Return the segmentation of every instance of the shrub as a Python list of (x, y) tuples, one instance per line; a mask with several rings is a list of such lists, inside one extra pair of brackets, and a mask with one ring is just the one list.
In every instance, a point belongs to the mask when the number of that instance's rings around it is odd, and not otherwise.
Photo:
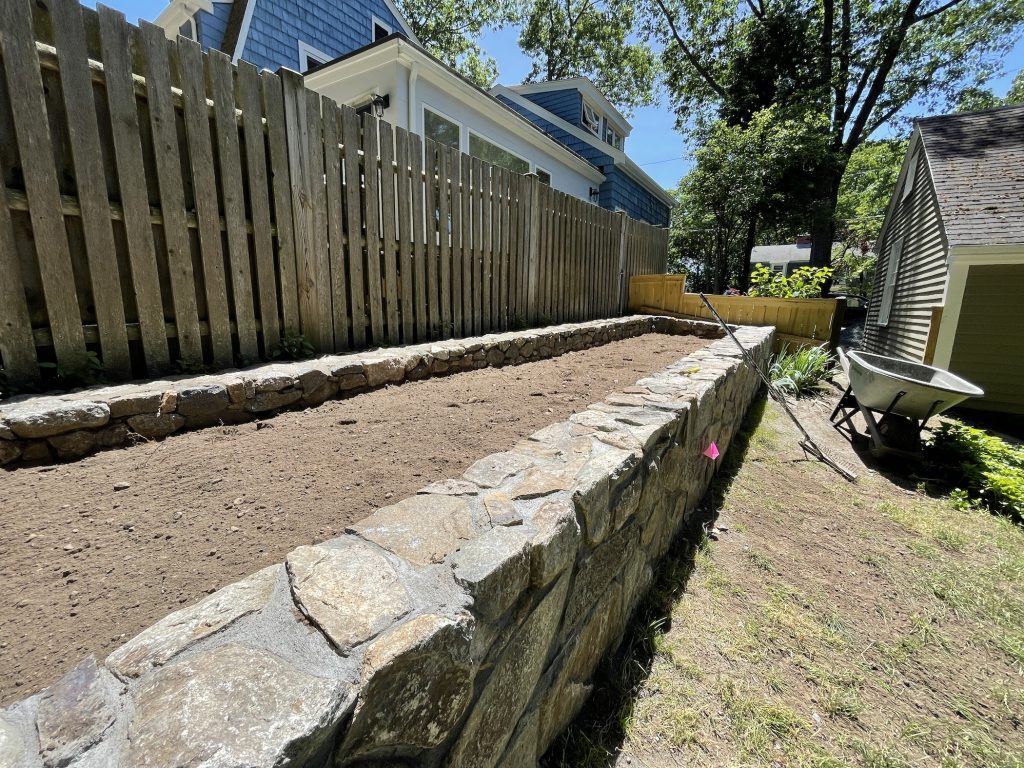
[(774, 386), (786, 394), (799, 396), (810, 393), (818, 389), (822, 381), (831, 377), (835, 370), (835, 359), (824, 347), (808, 346), (791, 353), (785, 345), (780, 352), (772, 358), (769, 375)]
[(943, 422), (933, 433), (932, 439), (925, 447), (925, 455), (933, 476), (944, 478), (944, 482), (953, 487), (952, 497), (955, 503), (966, 505), (973, 502), (981, 504), (993, 511), (1024, 521), (1024, 447), (1014, 446), (981, 430), (955, 422)]
[(820, 297), (822, 288), (834, 271), (830, 268), (801, 267), (788, 277), (781, 273), (774, 272), (764, 265), (758, 265), (751, 275), (749, 295), (760, 297), (789, 298), (811, 298)]
[(307, 359), (315, 355), (316, 349), (300, 334), (286, 334), (281, 337), (280, 345), (268, 356), (272, 359), (293, 360), (298, 360)]

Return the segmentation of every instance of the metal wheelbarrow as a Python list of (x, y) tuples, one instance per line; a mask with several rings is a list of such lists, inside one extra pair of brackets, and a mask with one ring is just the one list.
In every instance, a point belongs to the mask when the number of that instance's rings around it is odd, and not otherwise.
[(945, 370), (922, 364), (876, 354), (857, 351), (845, 352), (841, 347), (838, 351), (840, 365), (849, 378), (849, 385), (830, 417), (834, 427), (852, 440), (860, 436), (852, 420), (856, 413), (861, 413), (867, 425), (871, 454), (877, 457), (894, 454), (917, 459), (921, 449), (920, 433), (928, 420), (969, 398), (984, 396), (983, 389)]

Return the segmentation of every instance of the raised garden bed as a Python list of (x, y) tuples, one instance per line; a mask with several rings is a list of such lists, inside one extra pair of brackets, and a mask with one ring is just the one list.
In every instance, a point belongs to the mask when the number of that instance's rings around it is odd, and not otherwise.
[[(214, 428), (52, 469), (51, 473), (92, 470), (105, 490), (100, 518), (94, 504), (60, 509), (64, 532), (99, 531), (129, 507), (129, 548), (106, 542), (87, 551), (74, 541), (40, 547), (71, 565), (59, 565), (36, 554), (35, 575), (61, 579), (67, 603), (52, 599), (73, 620), (95, 598), (94, 589), (80, 583), (73, 564), (97, 551), (116, 553), (106, 594), (123, 597), (103, 608), (112, 616), (152, 608), (127, 594), (140, 587), (164, 600), (184, 602), (267, 561), (251, 555), (218, 563), (222, 547), (197, 542), (264, 539), (267, 560), (280, 561), (281, 549), (328, 539), (347, 523), (335, 511), (365, 483), (382, 484), (404, 475), (398, 454), (386, 453), (376, 475), (360, 472), (383, 447), (399, 444), (412, 463), (422, 461), (438, 433), (469, 444), (478, 432), (501, 432), (501, 415), (527, 409), (552, 423), (611, 389), (621, 392), (543, 430), (499, 453), (470, 465), (460, 480), (436, 483), (403, 501), (407, 487), (384, 493), (388, 507), (324, 547), (301, 547), (288, 555), (288, 574), (278, 564), (161, 626), (98, 665), (79, 666), (62, 682), (0, 715), (0, 725), (26, 754), (68, 755), (94, 739), (92, 759), (127, 765), (143, 753), (159, 756), (154, 764), (180, 765), (206, 738), (181, 718), (213, 718), (193, 699), (167, 710), (160, 702), (184, 695), (178, 684), (247, 686), (249, 673), (264, 675), (257, 688), (233, 697), (233, 721), (290, 719), (283, 731), (261, 732), (231, 753), (241, 760), (271, 761), (286, 753), (310, 759), (342, 747), (338, 731), (363, 689), (350, 754), (440, 754), (454, 746), (464, 764), (490, 764), (480, 750), (503, 750), (524, 710), (534, 718), (513, 741), (533, 750), (577, 707), (591, 661), (613, 638), (643, 588), (644, 576), (705, 486), (713, 466), (700, 454), (709, 435), (724, 449), (757, 384), (726, 341), (678, 359), (702, 344), (692, 337), (650, 336), (575, 355), (577, 364), (563, 368), (564, 381), (600, 376), (616, 358), (622, 380), (614, 387), (597, 384), (560, 400), (549, 369), (540, 387), (528, 378), (531, 367), (573, 362), (569, 357), (514, 369), (480, 371), (468, 376), (487, 376), (483, 407), (498, 424), (473, 429), (434, 411), (430, 388), (466, 383), (464, 376), (374, 393), (262, 424)], [(457, 719), (468, 712), (464, 728), (451, 721), (389, 746), (380, 742), (378, 705), (396, 694), (371, 688), (412, 658), (402, 644), (413, 637), (432, 665), (432, 643), (467, 638), (466, 649), (450, 648), (466, 699), (451, 703)], [(491, 707), (485, 670), (505, 668), (524, 651), (532, 656), (526, 676), (566, 669), (526, 627), (557, 625), (566, 600), (564, 628), (558, 647), (588, 631), (588, 658), (572, 660), (572, 680), (520, 681), (496, 743), (490, 743)], [(216, 476), (198, 480), (174, 474), (183, 459), (169, 450), (187, 441), (213, 474), (247, 482), (254, 495), (272, 491), (289, 473), (312, 487), (305, 498), (284, 488), (276, 510), (244, 494), (225, 502)], [(209, 519), (184, 545), (167, 532), (194, 522), (191, 510), (170, 521), (157, 496), (161, 479), (172, 493), (182, 484), (201, 488)], [(433, 430), (396, 433), (377, 416), (390, 412), (388, 396), (417, 393)], [(78, 715), (68, 690), (88, 691), (104, 724), (89, 723), (75, 736), (58, 727)], [(288, 689), (306, 686), (308, 711), (290, 717), (273, 704), (274, 686), (288, 678)], [(261, 450), (260, 441), (290, 431), (295, 420), (330, 414), (334, 427), (301, 430), (281, 444), (286, 454)], [(51, 673), (87, 649), (65, 640), (51, 652), (23, 659)], [(323, 613), (320, 607), (344, 604), (327, 593), (363, 589), (346, 620)], [(595, 628), (590, 616), (611, 615), (599, 606), (605, 576), (615, 585), (615, 620)], [(326, 511), (316, 532), (297, 525), (296, 500)], [(137, 558), (144, 568), (164, 555), (161, 574), (134, 580), (117, 570)], [(770, 329), (744, 329), (740, 336), (763, 358), (770, 344)], [(337, 455), (336, 466), (309, 464), (309, 455), (354, 447), (365, 455)], [(188, 583), (195, 565), (188, 557), (215, 565), (214, 583)], [(108, 461), (123, 456), (149, 480), (118, 477)], [(660, 368), (670, 367), (629, 387), (638, 372), (621, 362)], [(475, 404), (464, 389), (443, 407), (454, 412)], [(16, 532), (24, 548), (55, 526), (45, 521), (38, 533)], [(405, 476), (419, 486), (456, 472)], [(45, 468), (14, 471), (43, 485)], [(653, 320), (647, 328), (686, 330), (695, 327)], [(365, 399), (377, 401), (356, 415), (337, 416)], [(37, 605), (19, 605), (20, 617), (31, 624)], [(392, 593), (406, 595), (383, 611), (377, 602)], [(174, 746), (182, 731), (193, 734), (189, 744)], [(470, 707), (470, 694), (483, 686), (482, 699)], [(486, 449), (461, 458), (463, 468)], [(553, 718), (539, 717), (545, 707), (557, 709)], [(315, 487), (333, 471), (330, 488)], [(336, 567), (322, 565), (345, 550)], [(363, 557), (371, 559), (339, 581)], [(368, 573), (385, 580), (363, 585)], [(310, 618), (296, 624), (296, 607)], [(225, 563), (242, 571), (228, 576)], [(144, 530), (159, 519), (160, 531)]]

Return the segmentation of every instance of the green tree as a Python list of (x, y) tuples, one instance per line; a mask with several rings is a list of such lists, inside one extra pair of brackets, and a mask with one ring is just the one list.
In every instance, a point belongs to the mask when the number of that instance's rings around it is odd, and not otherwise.
[[(722, 0), (713, 3), (694, 0), (649, 0), (650, 29), (664, 45), (663, 60), (672, 101), (680, 122), (716, 115), (740, 121), (768, 100), (787, 109), (801, 107), (821, 116), (824, 152), (804, 179), (786, 178), (782, 184), (805, 183), (812, 201), (802, 212), (813, 237), (811, 264), (826, 266), (831, 263), (831, 246), (837, 230), (836, 214), (841, 184), (853, 153), (882, 126), (891, 123), (912, 101), (926, 111), (950, 107), (966, 88), (983, 84), (1024, 27), (1024, 0)], [(805, 51), (798, 62), (779, 61), (777, 49)], [(765, 53), (751, 41), (766, 40), (773, 46)]]
[(483, 31), (502, 27), (518, 19), (521, 12), (519, 4), (514, 0), (398, 0), (398, 5), (416, 36), (427, 51), (483, 88), (493, 85), (498, 75), (497, 62), (483, 51), (476, 41)]
[(693, 270), (700, 273), (703, 286), (717, 293), (732, 285), (746, 291), (750, 273), (750, 255), (764, 219), (771, 216), (776, 222), (786, 219), (785, 202), (795, 194), (782, 182), (793, 174), (800, 175), (821, 154), (819, 121), (814, 115), (800, 114), (788, 116), (779, 107), (770, 107), (753, 114), (745, 126), (719, 120), (709, 126), (703, 135), (703, 144), (695, 153), (696, 164), (679, 186), (680, 207), (675, 211), (673, 248), (678, 251), (677, 260), (688, 262)]
[(975, 111), (1003, 106), (1024, 104), (1024, 70), (1021, 70), (1013, 80), (1006, 96), (1000, 98), (990, 89), (978, 87), (966, 88), (961, 95), (955, 111), (959, 112)]
[(631, 39), (636, 13), (633, 0), (530, 0), (518, 45), (533, 61), (533, 67), (525, 82), (547, 81), (582, 76), (590, 78), (610, 101), (628, 113), (634, 108), (652, 103), (655, 97), (657, 58), (645, 43)]

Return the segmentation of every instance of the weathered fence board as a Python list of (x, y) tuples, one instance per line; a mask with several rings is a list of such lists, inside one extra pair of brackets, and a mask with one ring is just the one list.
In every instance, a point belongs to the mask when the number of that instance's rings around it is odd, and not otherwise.
[(286, 336), (293, 347), (298, 334), (320, 352), (405, 343), (620, 313), (622, 276), (665, 270), (666, 232), (602, 209), (519, 175), (334, 103), (305, 88), (297, 72), (268, 73), (182, 38), (171, 41), (152, 23), (133, 27), (116, 11), (84, 9), (72, 0), (3, 0), (0, 4), (0, 265), (0, 371), (15, 386), (82, 370), (95, 352), (108, 378), (121, 379), (201, 366), (225, 367), (275, 355)]

